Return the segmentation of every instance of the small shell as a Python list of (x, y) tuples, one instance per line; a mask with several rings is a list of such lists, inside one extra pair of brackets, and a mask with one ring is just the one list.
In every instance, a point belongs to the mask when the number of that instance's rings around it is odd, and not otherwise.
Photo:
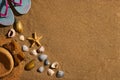
[(35, 66), (35, 60), (31, 60), (30, 62), (26, 64), (25, 69), (25, 70), (29, 70), (28, 71), (34, 68)]
[(10, 29), (8, 32), (7, 36), (10, 38), (14, 37), (16, 34), (15, 30), (14, 29)]
[(64, 71), (57, 71), (56, 76), (57, 78), (61, 78), (64, 77)]
[(22, 48), (23, 51), (25, 52), (29, 51), (29, 48), (25, 45), (23, 45)]
[(41, 61), (45, 61), (46, 60), (48, 56), (46, 54), (42, 54), (38, 56), (39, 60)]
[(38, 68), (38, 72), (42, 73), (45, 69), (44, 66), (42, 66)]
[(16, 21), (14, 28), (16, 31), (16, 32), (21, 33), (23, 32), (23, 26), (21, 22), (22, 21)]
[(47, 65), (45, 66), (50, 65), (50, 62), (47, 58), (44, 62), (44, 65)]
[(19, 39), (22, 41), (26, 40), (25, 39), (24, 35), (20, 35)]
[(45, 50), (44, 46), (42, 46), (37, 50), (39, 53), (43, 53)]
[(57, 69), (59, 67), (59, 63), (57, 62), (55, 62), (51, 64), (51, 68), (53, 69)]
[(52, 69), (48, 69), (47, 73), (50, 77), (51, 76), (55, 73)]
[(31, 51), (31, 54), (37, 56), (38, 54), (35, 49)]

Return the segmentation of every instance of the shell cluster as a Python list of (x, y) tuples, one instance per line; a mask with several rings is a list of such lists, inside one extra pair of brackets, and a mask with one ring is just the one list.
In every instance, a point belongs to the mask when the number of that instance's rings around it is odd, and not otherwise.
[[(65, 77), (64, 76), (64, 71), (60, 70), (58, 70), (59, 66), (59, 63), (56, 61), (52, 63), (51, 62), (48, 58), (48, 55), (44, 53), (45, 51), (45, 47), (41, 45), (38, 41), (39, 40), (40, 40), (39, 37), (36, 36), (36, 33), (35, 33), (33, 38), (29, 38), (29, 40), (30, 40), (38, 44), (39, 44), (40, 47), (38, 49), (34, 49), (30, 51), (30, 54), (38, 57), (39, 61), (43, 62), (43, 65), (38, 68), (37, 70), (40, 74), (41, 73), (45, 71), (45, 67), (48, 66), (49, 66), (48, 70), (47, 71), (48, 76), (53, 76), (56, 72), (56, 77), (59, 78)], [(9, 30), (7, 35), (10, 39), (11, 38), (15, 37), (16, 33), (16, 32), (21, 33), (23, 32), (23, 26), (21, 22), (22, 21), (19, 21), (17, 20), (14, 26), (14, 30), (13, 28)], [(30, 61), (25, 65), (24, 69), (28, 71), (33, 69), (35, 66), (35, 60), (34, 59)], [(30, 49), (29, 48), (27, 45), (22, 45), (22, 47), (21, 47), (23, 52), (29, 52)], [(19, 40), (24, 41), (25, 39), (24, 35), (20, 34), (19, 39)], [(34, 44), (35, 43), (31, 44), (34, 45)], [(38, 37), (38, 40), (37, 39)]]

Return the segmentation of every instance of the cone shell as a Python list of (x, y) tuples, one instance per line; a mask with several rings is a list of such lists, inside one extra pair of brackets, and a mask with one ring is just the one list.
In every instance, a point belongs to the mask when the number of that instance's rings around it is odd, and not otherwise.
[(21, 33), (23, 32), (23, 26), (21, 22), (22, 21), (16, 21), (14, 28), (16, 32)]

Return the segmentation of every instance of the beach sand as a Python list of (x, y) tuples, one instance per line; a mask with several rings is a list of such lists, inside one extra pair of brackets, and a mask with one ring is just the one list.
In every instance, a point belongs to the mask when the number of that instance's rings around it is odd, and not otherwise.
[[(46, 52), (45, 52), (48, 56), (49, 60), (52, 62), (57, 61), (61, 64), (59, 69), (64, 71), (65, 72), (65, 76), (60, 80), (119, 80), (120, 78), (120, 24), (120, 1), (118, 0), (32, 0), (32, 5), (31, 9), (28, 14), (20, 16), (16, 16), (16, 18), (20, 20), (23, 23), (24, 27), (24, 34), (26, 38), (31, 36), (32, 32), (36, 32), (38, 36), (39, 36), (43, 35), (43, 39), (41, 40), (41, 44), (46, 47)], [(59, 79), (55, 77), (55, 75), (51, 77), (47, 75), (47, 66), (43, 73), (39, 73), (35, 70), (44, 64), (43, 63), (38, 61), (37, 60), (36, 65), (36, 66), (33, 70), (29, 71), (23, 71), (22, 74), (17, 76), (21, 80), (55, 80)], [(0, 27), (0, 34), (4, 36), (11, 27)], [(29, 41), (24, 41), (27, 43), (21, 42), (21, 44), (23, 44), (30, 45)], [(29, 55), (30, 59), (35, 58), (27, 53), (25, 54)], [(21, 68), (22, 72), (23, 68)], [(28, 60), (27, 59), (26, 64)], [(56, 69), (55, 72), (57, 71)]]

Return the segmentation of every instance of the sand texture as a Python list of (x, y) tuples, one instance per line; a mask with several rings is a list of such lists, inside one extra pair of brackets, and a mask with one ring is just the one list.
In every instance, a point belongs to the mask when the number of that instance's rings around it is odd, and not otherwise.
[[(43, 35), (43, 39), (41, 41), (42, 45), (45, 46), (46, 50), (46, 54), (48, 55), (51, 62), (58, 61), (60, 64), (60, 70), (64, 70), (65, 72), (65, 77), (60, 80), (120, 80), (120, 26), (120, 0), (30, 0), (32, 1), (32, 5), (31, 9), (27, 15), (18, 16), (14, 16), (18, 19), (23, 23), (24, 27), (24, 34), (26, 38), (31, 36), (32, 32), (36, 32), (38, 36), (39, 36)], [(55, 75), (51, 77), (47, 75), (47, 66), (45, 71), (41, 74), (36, 71), (39, 67), (43, 65), (43, 63), (38, 61), (36, 61), (36, 66), (33, 70), (29, 71), (23, 71), (21, 75), (13, 74), (15, 75), (9, 75), (9, 78), (13, 76), (15, 78), (20, 78), (20, 80), (58, 80), (55, 76)], [(12, 26), (10, 27), (2, 27), (1, 25), (0, 30), (0, 34), (4, 36), (7, 32)], [(31, 44), (27, 41), (19, 43), (21, 44), (25, 44), (29, 46)], [(36, 58), (27, 53), (26, 54), (31, 58), (29, 59)], [(33, 47), (37, 49), (37, 46)], [(26, 63), (30, 60), (28, 60), (24, 63)], [(13, 80), (17, 80), (19, 79), (15, 79)], [(18, 33), (17, 36), (15, 37), (18, 37)], [(21, 67), (20, 69), (23, 70)], [(55, 72), (57, 71), (56, 69)]]

